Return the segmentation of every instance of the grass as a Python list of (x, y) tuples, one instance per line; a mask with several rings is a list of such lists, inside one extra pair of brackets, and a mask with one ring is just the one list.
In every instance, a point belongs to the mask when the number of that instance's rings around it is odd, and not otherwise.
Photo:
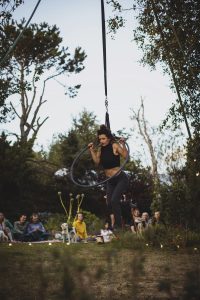
[(0, 299), (4, 300), (62, 300), (67, 299), (71, 300), (110, 299), (155, 299), (159, 300), (164, 299), (187, 299), (189, 300), (200, 299), (200, 256), (198, 250), (196, 251), (192, 248), (184, 249), (170, 250), (147, 247), (140, 242), (140, 247), (136, 238), (132, 243), (121, 240), (109, 245), (102, 244), (100, 245), (93, 243), (89, 244), (71, 244), (69, 247), (67, 244), (57, 243), (51, 245), (45, 244), (34, 244), (30, 246), (27, 244), (15, 244), (10, 247), (6, 244), (0, 244)]

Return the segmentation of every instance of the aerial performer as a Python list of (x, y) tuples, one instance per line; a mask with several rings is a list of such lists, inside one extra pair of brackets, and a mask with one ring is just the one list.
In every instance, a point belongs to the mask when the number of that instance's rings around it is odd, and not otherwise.
[(128, 187), (128, 178), (126, 174), (122, 169), (120, 165), (120, 158), (126, 159), (129, 155), (124, 138), (120, 138), (117, 142), (116, 139), (107, 126), (101, 125), (97, 133), (98, 141), (100, 145), (96, 150), (93, 143), (89, 143), (88, 146), (92, 158), (95, 164), (103, 167), (104, 172), (107, 179), (106, 184), (106, 197), (108, 209), (109, 214), (111, 218), (111, 226), (113, 230), (122, 228), (122, 222), (120, 201), (122, 196), (126, 191)]
[[(117, 139), (112, 133), (110, 127), (110, 123), (108, 109), (107, 86), (107, 77), (106, 54), (106, 40), (105, 23), (104, 0), (101, 0), (102, 26), (103, 57), (104, 73), (105, 102), (106, 113), (105, 118), (105, 125), (101, 125), (97, 133), (98, 142), (95, 148), (96, 143), (89, 143), (77, 154), (70, 168), (70, 177), (74, 184), (83, 188), (92, 188), (96, 186), (106, 184), (106, 196), (108, 209), (111, 220), (111, 225), (112, 229), (122, 228), (121, 208), (120, 201), (123, 195), (126, 191), (128, 187), (128, 178), (123, 169), (129, 158), (129, 147), (124, 138)], [(93, 162), (98, 166), (102, 167), (105, 175), (105, 179), (98, 181), (94, 176), (95, 173), (98, 177), (98, 171), (93, 169), (89, 170), (88, 168), (89, 164), (85, 165), (85, 172), (81, 178), (80, 172), (74, 172), (83, 156), (89, 149)], [(120, 163), (120, 158), (122, 158), (124, 162)], [(74, 174), (78, 174), (78, 177)]]

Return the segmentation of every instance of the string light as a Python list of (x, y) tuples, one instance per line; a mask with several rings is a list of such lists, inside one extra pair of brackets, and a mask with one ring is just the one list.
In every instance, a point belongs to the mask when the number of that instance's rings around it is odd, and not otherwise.
[(196, 176), (199, 176), (200, 174), (198, 171), (196, 174)]
[[(160, 244), (160, 248), (163, 249), (164, 247), (164, 245), (162, 244)], [(193, 248), (194, 251), (198, 251), (198, 248), (196, 247)], [(72, 243), (68, 242), (64, 244), (68, 245), (66, 246), (68, 246)], [(14, 245), (11, 243), (8, 244), (9, 248), (10, 247)], [(51, 246), (53, 245), (52, 242), (49, 242), (48, 245)], [(27, 244), (30, 246), (34, 245), (30, 242)], [(177, 249), (181, 248), (180, 247), (180, 245), (176, 245)], [(147, 248), (148, 246), (149, 248), (149, 244), (148, 243), (145, 244)], [(89, 243), (86, 241), (84, 241), (84, 243)]]

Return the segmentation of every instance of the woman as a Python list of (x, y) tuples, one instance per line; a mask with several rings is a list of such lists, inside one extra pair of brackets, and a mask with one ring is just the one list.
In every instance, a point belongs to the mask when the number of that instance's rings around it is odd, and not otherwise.
[(26, 229), (24, 237), (25, 241), (43, 241), (48, 239), (49, 235), (50, 234), (46, 232), (46, 230), (43, 225), (40, 221), (39, 219), (39, 215), (37, 213), (33, 213), (30, 218), (30, 221), (26, 227)]
[(78, 211), (76, 218), (76, 219), (73, 223), (73, 227), (75, 230), (77, 237), (77, 241), (79, 241), (86, 240), (88, 236), (87, 234), (86, 223), (84, 222), (84, 218), (83, 213), (79, 212)]
[(4, 214), (1, 211), (0, 213), (0, 241), (3, 240), (1, 241), (6, 241), (11, 240), (9, 241), (13, 242), (13, 237), (12, 232), (13, 234), (14, 229), (12, 225), (9, 221), (9, 220), (5, 218)]
[(122, 223), (120, 202), (122, 195), (126, 190), (128, 186), (128, 178), (126, 174), (122, 171), (118, 172), (120, 168), (120, 157), (127, 158), (128, 152), (125, 146), (125, 141), (121, 138), (118, 144), (115, 140), (111, 132), (105, 125), (101, 125), (99, 130), (97, 131), (98, 139), (100, 144), (100, 148), (96, 151), (95, 151), (93, 143), (90, 143), (88, 146), (91, 153), (92, 158), (95, 164), (99, 165), (99, 163), (103, 167), (106, 177), (110, 177), (115, 176), (107, 182), (106, 195), (107, 203), (109, 211), (111, 218), (111, 224), (112, 228), (117, 227), (121, 228)]

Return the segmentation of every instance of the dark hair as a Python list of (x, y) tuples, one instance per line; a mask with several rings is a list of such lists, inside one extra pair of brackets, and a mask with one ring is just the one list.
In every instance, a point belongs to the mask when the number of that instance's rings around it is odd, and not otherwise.
[(114, 140), (114, 136), (111, 132), (109, 128), (108, 128), (103, 124), (104, 125), (100, 125), (100, 128), (97, 132), (97, 134), (98, 136), (102, 134), (106, 135), (106, 137), (112, 140)]
[(31, 223), (33, 220), (33, 216), (37, 216), (38, 217), (38, 221), (40, 221), (39, 218), (39, 214), (37, 213), (32, 213), (32, 216), (31, 214), (30, 219)]
[(19, 220), (22, 216), (26, 216), (27, 218), (27, 214), (25, 213), (19, 213), (18, 216)]

